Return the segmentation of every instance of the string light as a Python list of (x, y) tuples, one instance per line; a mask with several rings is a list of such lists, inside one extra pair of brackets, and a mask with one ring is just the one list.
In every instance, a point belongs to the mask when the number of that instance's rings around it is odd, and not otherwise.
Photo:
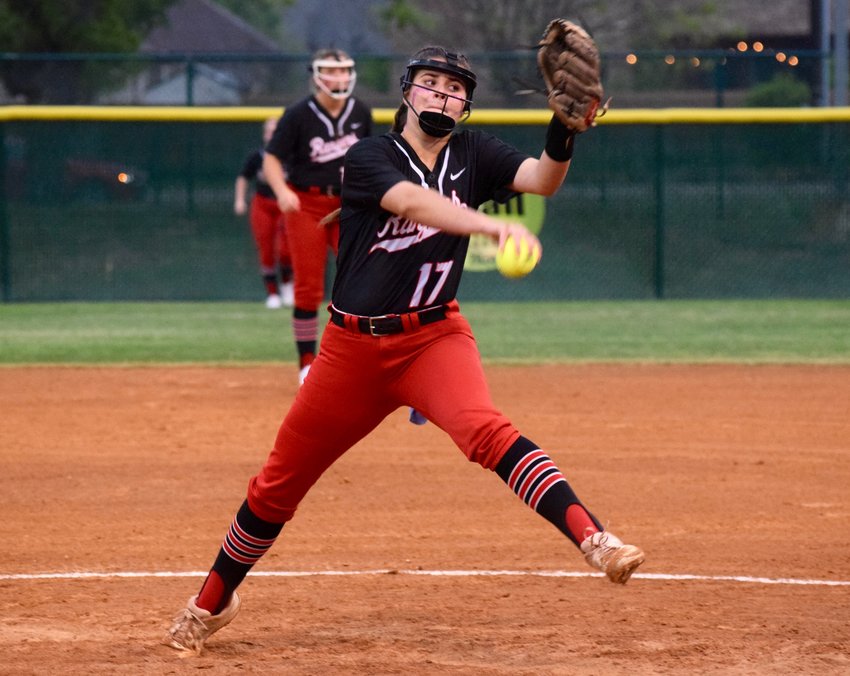
[[(745, 52), (752, 48), (753, 52), (760, 53), (764, 52), (766, 48), (763, 42), (757, 40), (750, 45), (744, 40), (737, 42), (736, 49), (740, 52)], [(782, 63), (787, 63), (788, 66), (794, 67), (799, 65), (800, 61), (798, 57), (794, 55), (789, 56), (785, 52), (779, 51), (773, 55), (777, 62)], [(639, 59), (638, 54), (631, 52), (624, 57), (627, 64), (632, 65), (636, 65)], [(663, 59), (665, 64), (669, 65), (673, 65), (677, 63), (677, 56), (674, 54), (666, 54)], [(702, 63), (700, 57), (694, 56), (687, 60), (691, 66), (695, 68), (701, 67)], [(726, 57), (721, 57), (718, 62), (721, 65), (726, 65), (727, 61)], [(773, 49), (768, 52), (773, 53)]]

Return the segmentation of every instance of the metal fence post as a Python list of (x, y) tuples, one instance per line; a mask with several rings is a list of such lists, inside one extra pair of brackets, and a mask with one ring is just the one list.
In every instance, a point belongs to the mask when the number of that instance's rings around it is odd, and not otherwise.
[(834, 62), (835, 72), (833, 106), (843, 107), (848, 105), (848, 16), (850, 12), (850, 0), (836, 0), (834, 29), (835, 33), (835, 55)]
[(7, 211), (8, 197), (6, 193), (7, 161), (5, 137), (6, 124), (0, 122), (0, 286), (2, 286), (2, 302), (9, 302), (11, 298), (11, 277), (9, 243), (9, 229)]
[(715, 105), (719, 108), (724, 107), (724, 93), (727, 87), (728, 78), (726, 57), (724, 56), (717, 61), (714, 72), (715, 96)]
[(722, 125), (718, 125), (713, 134), (714, 156), (716, 172), (716, 192), (715, 209), (717, 218), (722, 220), (725, 216), (725, 197), (726, 169), (726, 161), (724, 149), (724, 134), (725, 130)]
[(653, 275), (654, 279), (654, 294), (657, 299), (662, 299), (664, 295), (664, 248), (665, 226), (664, 183), (664, 124), (656, 125), (655, 136), (655, 192), (656, 208), (655, 212), (654, 267)]
[(831, 0), (820, 0), (820, 26), (818, 27), (820, 40), (819, 48), (821, 53), (820, 58), (820, 106), (825, 107), (829, 106), (831, 98), (830, 93), (830, 58), (831, 22)]
[(186, 106), (194, 106), (194, 90), (195, 68), (194, 61), (191, 57), (187, 57), (186, 70)]

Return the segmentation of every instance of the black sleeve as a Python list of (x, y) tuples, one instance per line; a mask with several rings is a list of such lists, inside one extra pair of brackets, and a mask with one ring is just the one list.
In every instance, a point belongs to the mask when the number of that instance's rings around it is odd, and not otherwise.
[(399, 168), (397, 155), (392, 150), (388, 136), (369, 137), (362, 139), (349, 149), (345, 157), (342, 187), (342, 200), (364, 206), (378, 206), (383, 197), (389, 189), (406, 178)]
[(297, 116), (294, 108), (289, 108), (284, 113), (277, 125), (271, 139), (267, 145), (265, 150), (279, 159), (285, 165), (295, 152), (295, 144), (298, 137), (297, 124)]
[(248, 180), (253, 180), (256, 176), (260, 169), (262, 164), (262, 154), (258, 151), (254, 151), (246, 158), (239, 176), (246, 178)]
[(531, 156), (520, 151), (489, 133), (479, 132), (476, 145), (476, 166), (483, 169), (478, 173), (479, 179), (476, 189), (482, 202), (492, 199), (504, 199), (505, 194), (511, 194), (506, 188), (513, 182), (520, 165)]

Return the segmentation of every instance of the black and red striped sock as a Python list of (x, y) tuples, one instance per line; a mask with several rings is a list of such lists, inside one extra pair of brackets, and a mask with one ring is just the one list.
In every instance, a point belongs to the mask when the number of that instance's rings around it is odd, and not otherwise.
[(547, 454), (526, 438), (520, 437), (511, 447), (499, 463), (495, 471), (517, 496), (530, 507), (553, 524), (577, 546), (592, 532), (603, 530), (602, 526), (596, 519), (582, 504), (559, 469)]
[(253, 566), (272, 545), (283, 528), (283, 524), (270, 523), (261, 519), (253, 513), (245, 500), (234, 519), (222, 545), (216, 560), (199, 593), (196, 605), (216, 615), (228, 604), (233, 593)]
[(318, 312), (295, 307), (293, 311), (292, 326), (301, 368), (312, 363), (316, 351), (316, 347), (318, 332)]

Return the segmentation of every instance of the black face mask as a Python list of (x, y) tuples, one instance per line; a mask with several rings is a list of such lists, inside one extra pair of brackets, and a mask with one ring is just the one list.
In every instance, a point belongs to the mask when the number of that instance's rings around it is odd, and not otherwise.
[(444, 137), (452, 132), (456, 124), (454, 119), (442, 113), (431, 111), (425, 111), (419, 114), (414, 110), (419, 120), (420, 127), (425, 134), (436, 138), (440, 138)]

